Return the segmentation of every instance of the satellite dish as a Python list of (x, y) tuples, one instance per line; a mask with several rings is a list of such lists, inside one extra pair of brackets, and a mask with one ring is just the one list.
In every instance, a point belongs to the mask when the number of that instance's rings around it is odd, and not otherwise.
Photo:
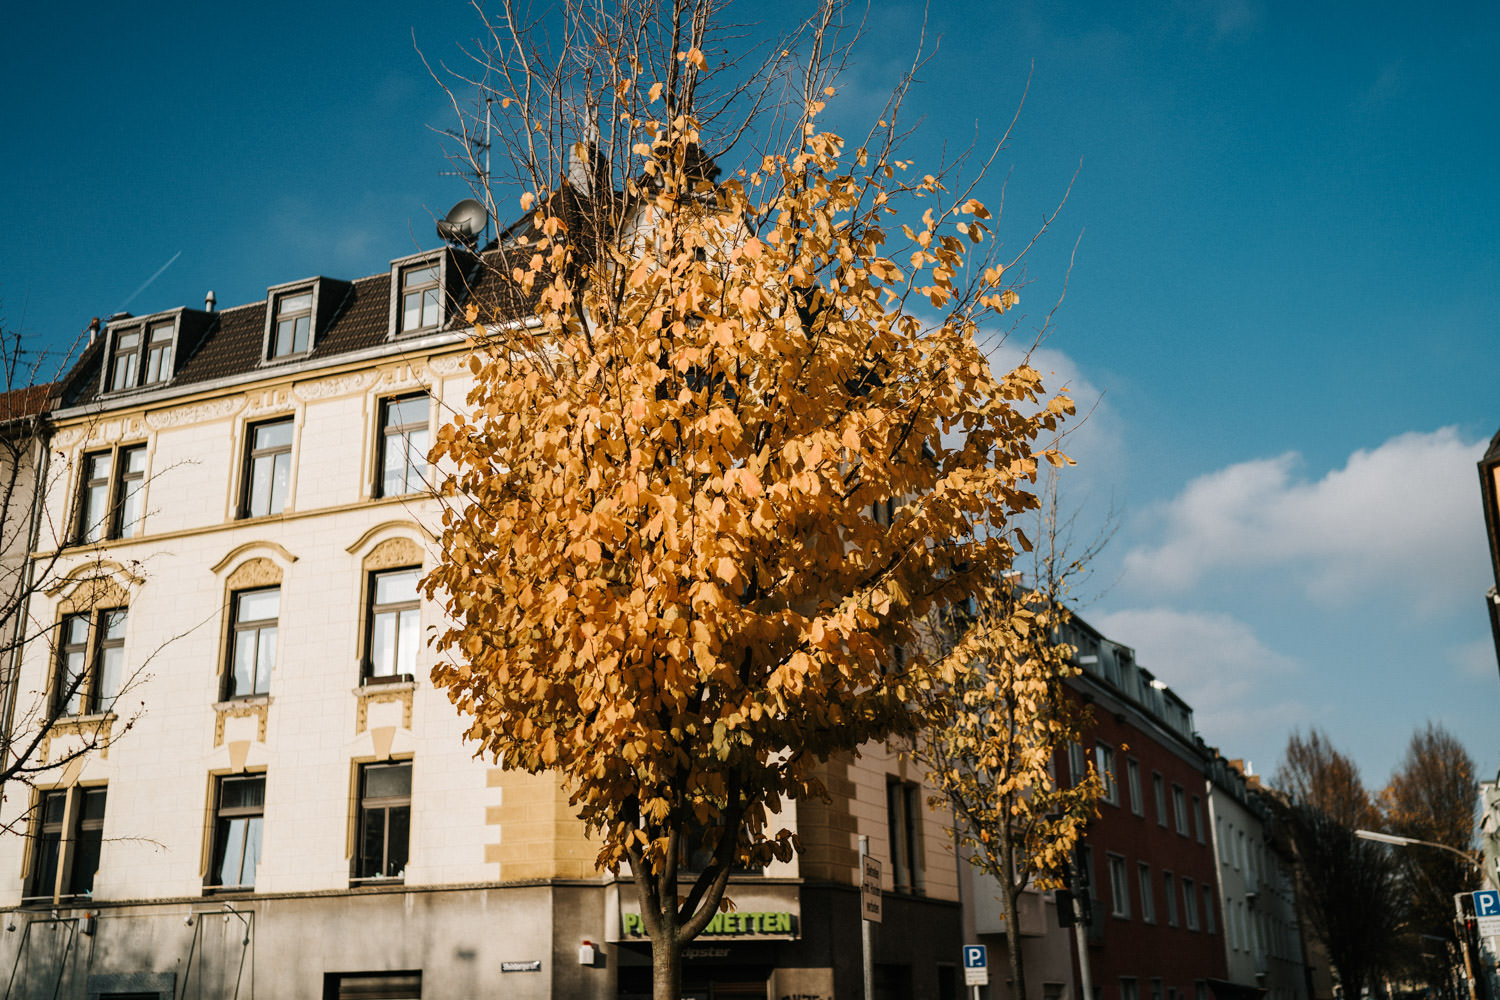
[(480, 235), (489, 224), (489, 214), (483, 205), (475, 199), (470, 198), (462, 200), (452, 208), (444, 219), (438, 221), (436, 227), (439, 237), (448, 242), (458, 242), (470, 247), (476, 244)]

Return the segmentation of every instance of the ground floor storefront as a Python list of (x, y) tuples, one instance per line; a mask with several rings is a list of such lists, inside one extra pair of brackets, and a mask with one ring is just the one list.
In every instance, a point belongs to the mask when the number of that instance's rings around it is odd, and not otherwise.
[[(0, 942), (0, 1000), (246, 1000), (302, 997), (311, 1000), (404, 1000), (568, 997), (583, 1000), (640, 1000), (651, 997), (651, 957), (629, 880), (426, 888), (390, 886), (330, 893), (230, 896), (17, 909), (4, 914)], [(683, 997), (693, 1000), (857, 1000), (863, 996), (858, 894), (852, 887), (746, 877), (730, 886), (734, 909), (719, 916), (684, 952)], [(959, 1000), (960, 913), (957, 903), (888, 894), (882, 923), (873, 927), (876, 1000)]]

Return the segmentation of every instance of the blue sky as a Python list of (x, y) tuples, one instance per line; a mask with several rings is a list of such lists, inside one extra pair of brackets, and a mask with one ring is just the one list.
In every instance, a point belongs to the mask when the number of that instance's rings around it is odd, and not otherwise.
[[(1246, 0), (1168, 0), (1158, 3), (932, 3), (926, 31), (940, 42), (906, 111), (925, 120), (907, 155), (929, 170), (943, 150), (1001, 134), (1031, 80), (1020, 122), (979, 195), (994, 205), (1008, 180), (1000, 236), (1019, 246), (1078, 178), (1056, 223), (1030, 256), (1014, 344), (1028, 342), (1071, 278), (1038, 360), (1096, 409), (1068, 445), (1080, 462), (1064, 489), (1086, 522), (1117, 506), (1121, 525), (1100, 562), (1084, 613), (1193, 703), (1205, 739), (1271, 773), (1292, 726), (1322, 725), (1380, 787), (1414, 729), (1432, 718), (1456, 732), (1488, 775), (1500, 764), (1494, 721), (1500, 684), (1481, 599), (1488, 571), (1474, 462), (1499, 425), (1500, 201), (1494, 189), (1500, 142), (1500, 9), (1491, 3), (1286, 5)], [(469, 5), (450, 0), (420, 6), (374, 0), (356, 5), (30, 5), (13, 13), (0, 48), (0, 192), (0, 316), (38, 347), (67, 345), (94, 315), (199, 305), (210, 288), (222, 307), (260, 299), (270, 285), (318, 273), (347, 278), (382, 271), (391, 259), (434, 244), (431, 219), (468, 192), (446, 169), (434, 128), (448, 124), (446, 101), (416, 54), (449, 60), (478, 27)], [(923, 16), (920, 4), (879, 3), (830, 119), (853, 125), (909, 59)], [(742, 16), (782, 16), (788, 3)]]

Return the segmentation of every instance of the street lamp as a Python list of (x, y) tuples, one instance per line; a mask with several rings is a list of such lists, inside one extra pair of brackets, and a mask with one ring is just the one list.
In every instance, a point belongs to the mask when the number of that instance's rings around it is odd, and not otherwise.
[(1482, 869), (1481, 865), (1475, 858), (1472, 852), (1466, 852), (1443, 843), (1361, 829), (1356, 829), (1353, 834), (1360, 839), (1402, 847), (1411, 846), (1420, 846), (1437, 848), (1457, 855), (1477, 869)]

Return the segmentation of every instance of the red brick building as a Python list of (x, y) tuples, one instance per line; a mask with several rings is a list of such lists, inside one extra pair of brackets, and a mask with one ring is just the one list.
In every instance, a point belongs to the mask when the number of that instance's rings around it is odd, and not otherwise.
[(1078, 696), (1092, 707), (1093, 723), (1083, 744), (1072, 747), (1068, 766), (1077, 775), (1087, 754), (1105, 779), (1105, 795), (1078, 855), (1088, 881), (1092, 918), (1088, 927), (1087, 974), (1074, 956), (1074, 983), (1091, 982), (1092, 996), (1075, 993), (1085, 1000), (1226, 1000), (1242, 991), (1226, 982), (1226, 962), (1206, 780), (1212, 757), (1194, 733), (1190, 707), (1135, 662), (1133, 651), (1102, 636), (1076, 618), (1068, 635), (1084, 673), (1073, 683)]

